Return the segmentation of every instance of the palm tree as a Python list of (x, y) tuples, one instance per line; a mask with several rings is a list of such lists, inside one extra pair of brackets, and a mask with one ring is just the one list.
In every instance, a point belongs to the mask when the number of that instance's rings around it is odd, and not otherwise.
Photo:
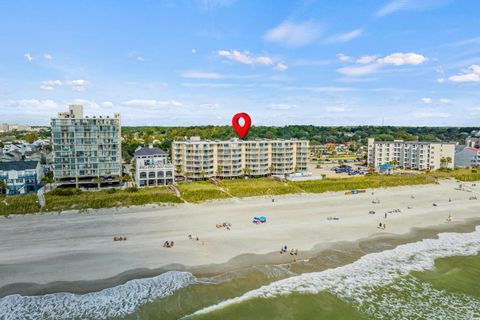
[(98, 189), (100, 189), (101, 184), (102, 180), (100, 177), (97, 177), (95, 180), (95, 181), (97, 184)]
[(205, 180), (206, 173), (203, 169), (200, 173), (200, 175), (203, 181), (204, 180)]
[(217, 177), (220, 178), (223, 172), (223, 167), (219, 166), (216, 171)]
[(275, 169), (273, 165), (268, 168), (269, 169), (269, 173), (272, 175)]
[(0, 188), (1, 194), (5, 193), (6, 195), (7, 186), (6, 182), (4, 180), (0, 180)]
[(54, 181), (53, 177), (49, 175), (46, 175), (42, 177), (41, 181), (44, 185), (45, 190), (47, 186), (54, 182)]
[(132, 182), (132, 177), (130, 175), (126, 175), (121, 178), (123, 178), (122, 180), (127, 183), (127, 187), (129, 187), (131, 180)]
[(245, 167), (243, 170), (245, 176), (250, 176), (250, 175), (252, 171), (253, 170), (248, 167)]

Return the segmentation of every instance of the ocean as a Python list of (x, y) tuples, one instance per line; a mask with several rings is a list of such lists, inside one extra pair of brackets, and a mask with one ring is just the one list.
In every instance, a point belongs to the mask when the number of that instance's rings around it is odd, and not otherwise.
[[(472, 232), (444, 232), (435, 237), (394, 246), (390, 243), (377, 243), (376, 252), (368, 252), (363, 245), (353, 249), (346, 246), (295, 264), (254, 266), (211, 276), (195, 276), (188, 272), (171, 271), (152, 278), (132, 280), (122, 285), (97, 292), (81, 295), (58, 293), (32, 297), (12, 295), (0, 299), (0, 319), (201, 319), (440, 319), (480, 319), (480, 226)], [(383, 246), (384, 250), (378, 251)]]

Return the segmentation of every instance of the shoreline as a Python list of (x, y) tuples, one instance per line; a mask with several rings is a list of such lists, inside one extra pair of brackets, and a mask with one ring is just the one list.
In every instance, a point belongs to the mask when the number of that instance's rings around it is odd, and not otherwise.
[[(12, 294), (40, 295), (53, 292), (87, 293), (118, 285), (132, 279), (153, 277), (168, 271), (189, 271), (199, 277), (206, 277), (256, 265), (291, 263), (290, 254), (281, 255), (277, 252), (283, 244), (300, 250), (298, 260), (342, 252), (358, 252), (350, 258), (357, 258), (366, 253), (393, 248), (388, 243), (398, 244), (434, 236), (441, 231), (471, 230), (480, 219), (477, 213), (480, 203), (468, 200), (469, 193), (453, 190), (457, 183), (446, 181), (438, 185), (428, 185), (375, 189), (374, 197), (369, 193), (347, 197), (342, 191), (317, 194), (302, 194), (275, 196), (275, 203), (270, 202), (271, 197), (262, 197), (220, 200), (212, 203), (188, 204), (139, 210), (130, 208), (123, 210), (111, 209), (85, 214), (70, 213), (39, 215), (18, 215), (0, 222), (0, 290), (0, 297)], [(402, 208), (402, 213), (394, 214), (386, 220), (388, 224), (385, 231), (376, 228), (384, 209)], [(112, 231), (128, 235), (128, 241), (121, 244), (111, 242)], [(267, 225), (252, 225), (251, 216), (266, 214), (268, 219)], [(215, 229), (215, 223), (224, 220), (233, 222), (232, 231)], [(172, 249), (161, 248), (163, 239), (175, 239), (176, 246)], [(185, 239), (188, 232), (200, 236), (205, 245)], [(416, 207), (409, 211), (406, 208), (411, 194), (416, 194)], [(454, 211), (454, 222), (445, 223), (448, 213)], [(377, 197), (383, 200), (381, 204), (373, 205), (370, 200)], [(329, 215), (340, 216), (340, 221), (326, 220)], [(369, 216), (368, 210), (374, 206), (379, 212)], [(431, 201), (442, 201), (437, 208), (431, 206)], [(444, 200), (448, 196), (453, 198), (452, 204)]]
[[(31, 283), (13, 283), (0, 288), (0, 298), (10, 295), (17, 294), (25, 296), (38, 296), (65, 292), (77, 294), (84, 294), (94, 292), (124, 284), (128, 281), (136, 279), (142, 279), (155, 277), (170, 271), (190, 272), (197, 278), (206, 278), (240, 270), (257, 265), (274, 265), (287, 264), (293, 267), (311, 259), (317, 259), (321, 258), (327, 261), (322, 268), (317, 269), (314, 271), (322, 271), (328, 268), (334, 268), (351, 263), (364, 255), (394, 248), (399, 245), (416, 242), (425, 239), (438, 238), (438, 234), (446, 232), (465, 233), (474, 231), (476, 227), (480, 225), (480, 218), (472, 218), (450, 224), (433, 225), (423, 228), (415, 228), (404, 234), (379, 234), (356, 240), (316, 244), (312, 250), (302, 252), (302, 258), (297, 262), (287, 262), (279, 256), (277, 252), (262, 254), (244, 253), (234, 257), (224, 263), (208, 265), (188, 266), (177, 264), (167, 265), (154, 269), (142, 268), (125, 271), (111, 278), (80, 281), (57, 281), (45, 284)], [(332, 255), (339, 259), (340, 263), (331, 262)]]

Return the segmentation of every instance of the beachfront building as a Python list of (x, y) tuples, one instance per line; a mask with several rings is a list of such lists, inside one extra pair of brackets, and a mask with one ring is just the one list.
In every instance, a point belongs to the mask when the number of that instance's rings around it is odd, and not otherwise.
[(455, 147), (456, 143), (444, 142), (430, 142), (408, 141), (399, 140), (389, 141), (376, 141), (372, 138), (368, 138), (368, 142), (367, 161), (368, 165), (378, 168), (383, 164), (392, 164), (405, 169), (428, 170), (433, 171), (442, 168), (454, 168), (453, 160), (455, 153)]
[(10, 161), (8, 162), (0, 162), (0, 181), (2, 181), (2, 187), (0, 187), (0, 194), (14, 195), (35, 192), (41, 187), (41, 180), (43, 176), (43, 170), (39, 161)]
[(174, 183), (174, 168), (172, 163), (168, 159), (167, 153), (159, 148), (155, 148), (151, 143), (148, 147), (140, 147), (134, 152), (135, 166), (135, 180), (137, 185), (141, 187), (148, 186), (166, 185)]
[(454, 161), (455, 167), (469, 167), (480, 166), (480, 148), (468, 147), (466, 147), (461, 150), (455, 153), (455, 159)]
[(201, 140), (199, 136), (181, 141), (173, 141), (172, 146), (172, 161), (177, 173), (192, 179), (204, 179), (212, 177), (227, 178), (237, 178), (245, 175), (258, 177), (272, 175), (286, 175), (307, 170), (307, 162), (309, 142), (305, 140), (257, 140), (247, 141), (236, 139), (225, 141), (219, 141)]
[(57, 183), (65, 185), (69, 184), (77, 186), (93, 184), (97, 185), (118, 183), (118, 178), (121, 174), (121, 131), (120, 114), (116, 113), (113, 117), (105, 116), (94, 117), (83, 116), (83, 105), (70, 105), (69, 112), (59, 113), (57, 117), (51, 119), (52, 137), (53, 167), (54, 177)]

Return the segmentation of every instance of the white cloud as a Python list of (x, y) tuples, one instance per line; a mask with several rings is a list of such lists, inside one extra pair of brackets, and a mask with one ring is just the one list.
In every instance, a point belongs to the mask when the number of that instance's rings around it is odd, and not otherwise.
[(234, 61), (244, 64), (251, 65), (273, 65), (273, 59), (267, 56), (255, 56), (251, 54), (247, 51), (242, 52), (235, 50), (221, 50), (216, 53), (220, 56), (228, 59)]
[(282, 63), (277, 63), (274, 68), (275, 71), (283, 72), (287, 70), (288, 68), (288, 66), (286, 64)]
[[(224, 58), (244, 64), (250, 65), (254, 66), (259, 65), (267, 66), (274, 65), (274, 59), (266, 55), (252, 55), (249, 51), (245, 51), (241, 52), (237, 50), (221, 50), (216, 53), (220, 56)], [(288, 68), (286, 64), (277, 61), (273, 69), (276, 71), (284, 72)]]
[(287, 104), (280, 103), (276, 104), (271, 104), (269, 108), (269, 109), (274, 110), (288, 110), (297, 108), (297, 105), (293, 104)]
[(451, 99), (445, 98), (441, 98), (439, 101), (440, 103), (445, 104), (449, 104), (451, 103)]
[(421, 99), (422, 102), (426, 104), (430, 104), (432, 101), (432, 99), (430, 98), (425, 97)]
[(372, 73), (376, 71), (380, 68), (380, 65), (376, 63), (372, 64), (364, 65), (360, 66), (356, 66), (344, 67), (337, 69), (337, 73), (338, 72), (344, 75), (351, 76), (359, 76), (368, 74)]
[(195, 48), (193, 48), (192, 50), (191, 48), (191, 53), (194, 54), (197, 52)]
[(416, 10), (423, 10), (430, 9), (444, 5), (448, 4), (451, 0), (391, 0), (376, 12), (375, 14), (377, 17), (381, 17), (389, 15), (399, 11)]
[(338, 53), (337, 55), (338, 59), (345, 62), (353, 60), (351, 59), (353, 58), (349, 56), (344, 54), (345, 53)]
[(227, 7), (231, 5), (236, 1), (234, 0), (198, 0), (199, 3), (202, 9), (207, 10), (213, 9), (219, 7)]
[(360, 66), (352, 66), (344, 67), (337, 69), (337, 72), (349, 76), (359, 76), (369, 74), (375, 72), (379, 69), (385, 66), (390, 65), (396, 66), (409, 65), (418, 65), (428, 60), (426, 57), (420, 54), (412, 53), (394, 53), (381, 58), (377, 58), (376, 56), (370, 55), (362, 56), (354, 62), (364, 65)]
[(376, 61), (377, 57), (376, 55), (364, 55), (356, 60), (355, 62), (361, 64), (368, 64), (373, 62)]
[(101, 103), (101, 106), (103, 107), (110, 108), (111, 108), (115, 105), (110, 101), (105, 101)]
[(333, 106), (325, 107), (324, 111), (331, 113), (342, 113), (347, 111), (347, 109), (342, 105), (338, 105), (340, 106)]
[(40, 87), (42, 90), (51, 91), (55, 89), (57, 87), (64, 86), (62, 85), (69, 86), (72, 90), (76, 91), (83, 92), (92, 84), (89, 81), (81, 79), (76, 79), (78, 80), (63, 80), (65, 81), (57, 80), (52, 80), (42, 81)]
[(183, 104), (175, 100), (165, 101), (156, 100), (152, 99), (133, 99), (121, 103), (122, 105), (127, 106), (147, 107), (151, 108), (160, 107), (181, 107), (182, 105)]
[(350, 32), (339, 34), (329, 37), (326, 41), (326, 43), (342, 43), (350, 41), (360, 36), (363, 32), (363, 30), (361, 29), (356, 29)]
[(44, 59), (49, 60), (53, 59), (53, 56), (50, 54), (45, 54), (43, 55)]
[(293, 22), (289, 21), (285, 21), (276, 27), (267, 31), (264, 36), (264, 39), (269, 42), (277, 43), (285, 45), (291, 47), (298, 47), (306, 45), (311, 43), (318, 39), (321, 33), (320, 27), (316, 24), (310, 21), (298, 23)]
[(464, 69), (462, 74), (451, 76), (448, 79), (452, 82), (458, 83), (469, 82), (480, 82), (480, 65), (472, 65), (465, 70)]
[(137, 51), (133, 51), (128, 54), (128, 57), (137, 61), (143, 61), (145, 60), (143, 56), (141, 56)]
[(24, 54), (24, 56), (30, 63), (33, 59), (33, 56), (29, 53), (25, 53), (27, 54)]
[(397, 66), (406, 65), (416, 65), (421, 64), (427, 61), (426, 57), (420, 54), (413, 53), (409, 52), (411, 53), (394, 53), (384, 57), (385, 58), (378, 59), (378, 62), (384, 64), (389, 64)]
[(436, 110), (426, 110), (428, 111), (423, 111), (415, 112), (412, 114), (416, 117), (421, 118), (448, 118), (452, 115), (446, 112), (440, 112)]
[(55, 101), (48, 99), (44, 100), (32, 99), (22, 99), (18, 100), (10, 100), (4, 101), (0, 103), (1, 104), (5, 106), (22, 108), (22, 111), (24, 111), (23, 108), (30, 108), (35, 110), (36, 111), (43, 110), (41, 111), (54, 109), (57, 107), (57, 103)]
[(439, 83), (444, 83), (445, 81), (445, 79), (443, 78), (437, 78), (436, 82), (437, 81)]

